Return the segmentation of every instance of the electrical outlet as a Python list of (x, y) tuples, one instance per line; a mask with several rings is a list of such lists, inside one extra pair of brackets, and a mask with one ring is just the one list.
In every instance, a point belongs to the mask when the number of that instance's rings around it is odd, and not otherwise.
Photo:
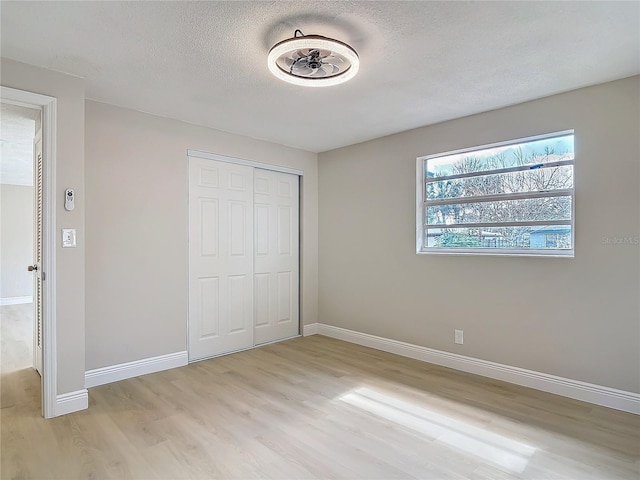
[(456, 344), (463, 344), (464, 342), (463, 335), (463, 331), (461, 330), (455, 330), (454, 340)]

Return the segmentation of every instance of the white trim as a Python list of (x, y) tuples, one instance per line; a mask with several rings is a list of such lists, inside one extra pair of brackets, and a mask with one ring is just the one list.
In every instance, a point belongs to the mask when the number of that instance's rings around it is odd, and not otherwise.
[(26, 304), (33, 303), (33, 296), (19, 296), (17, 297), (10, 297), (0, 298), (0, 306), (4, 306), (22, 304)]
[(200, 362), (230, 355), (258, 348), (255, 344), (251, 346), (245, 347), (230, 351), (222, 353), (218, 353), (206, 356), (188, 360), (188, 363), (191, 364)]
[(303, 337), (314, 335), (319, 333), (318, 328), (320, 324), (318, 323), (311, 323), (313, 324), (304, 325), (303, 328)]
[(211, 153), (188, 149), (186, 154), (190, 157), (200, 158), (248, 166), (261, 169), (291, 174), (301, 176), (303, 176), (303, 171), (288, 167), (264, 163), (217, 154)]
[[(57, 415), (53, 402), (57, 394), (57, 333), (56, 304), (57, 264), (56, 255), (56, 212), (57, 204), (56, 200), (57, 120), (57, 100), (52, 98), (49, 104), (43, 105), (42, 131), (43, 135), (44, 171), (45, 178), (44, 182), (43, 249), (44, 277), (43, 284), (43, 329), (43, 414), (47, 419)], [(85, 409), (89, 404), (85, 403)]]
[(562, 131), (554, 132), (515, 139), (476, 146), (434, 154), (418, 157), (418, 160), (427, 160), (442, 157), (472, 152), (479, 150), (496, 148), (511, 145), (548, 139), (570, 135), (575, 135), (575, 129), (569, 129)]
[(416, 253), (421, 253), (424, 245), (425, 224), (426, 220), (424, 201), (426, 197), (426, 184), (423, 180), (425, 177), (425, 172), (424, 170), (425, 162), (418, 158), (416, 162)]
[(574, 249), (546, 249), (514, 249), (484, 248), (471, 248), (473, 249), (458, 248), (454, 249), (445, 247), (428, 247), (428, 250), (419, 251), (415, 254), (422, 255), (475, 255), (492, 256), (515, 257), (555, 258), (574, 258), (575, 254)]
[(1, 86), (0, 89), (0, 97), (7, 103), (22, 106), (29, 108), (39, 108), (50, 103), (53, 97), (51, 97), (32, 92), (12, 88)]
[(55, 416), (64, 415), (78, 411), (84, 410), (88, 408), (88, 392), (86, 388), (79, 390), (56, 396), (55, 412)]
[(256, 344), (255, 343), (253, 348), (258, 348), (278, 343), (294, 339), (295, 338), (299, 338), (303, 335), (297, 334), (291, 336), (268, 341)]
[(299, 338), (302, 336), (300, 334), (280, 339), (273, 340), (258, 344), (246, 347), (231, 351), (226, 351), (222, 353), (218, 353), (194, 359), (190, 359), (187, 363), (191, 364), (213, 359), (230, 355), (260, 348), (270, 345), (290, 340), (295, 338)]
[(188, 355), (187, 351), (182, 351), (173, 353), (105, 367), (90, 370), (85, 373), (85, 387), (89, 388), (126, 379), (148, 374), (188, 365)]
[(57, 350), (56, 327), (56, 214), (56, 174), (57, 102), (56, 98), (22, 90), (0, 86), (0, 100), (11, 102), (17, 102), (42, 108), (43, 155), (44, 159), (44, 172), (43, 257), (43, 271), (46, 279), (42, 282), (43, 293), (42, 302), (43, 318), (42, 335), (43, 345), (42, 408), (44, 418), (51, 418), (57, 416)]
[(324, 324), (318, 323), (305, 326), (305, 336), (315, 333), (426, 362), (531, 388), (635, 414), (640, 415), (640, 394), (616, 389), (548, 374), (433, 349)]

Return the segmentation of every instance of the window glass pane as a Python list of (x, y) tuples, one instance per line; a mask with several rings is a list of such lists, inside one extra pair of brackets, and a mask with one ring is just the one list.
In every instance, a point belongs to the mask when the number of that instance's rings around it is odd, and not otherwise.
[[(573, 250), (574, 154), (574, 134), (551, 134), (546, 138), (518, 141), (500, 146), (481, 146), (474, 150), (470, 149), (465, 153), (445, 153), (439, 156), (423, 157), (422, 182), (422, 224), (417, 226), (422, 237), (422, 251), (437, 250), (474, 250), (519, 253), (518, 251), (535, 250), (534, 254), (552, 253), (561, 250)], [(520, 223), (509, 227), (509, 223)]]
[(571, 196), (562, 196), (560, 197), (548, 197), (473, 203), (430, 206), (426, 207), (426, 220), (428, 225), (441, 225), (454, 224), (477, 223), (520, 222), (559, 220), (571, 220), (572, 210)]
[(557, 190), (560, 189), (573, 188), (573, 165), (561, 166), (497, 174), (447, 180), (427, 183), (426, 188), (427, 199), (441, 199), (470, 197), (484, 195), (519, 193)]
[(572, 160), (574, 156), (574, 150), (573, 135), (567, 135), (543, 139), (498, 147), (488, 148), (460, 154), (454, 154), (428, 159), (425, 168), (427, 177), (436, 177), (484, 171), (528, 165), (533, 165), (565, 160)]
[(553, 226), (506, 227), (460, 228), (427, 228), (425, 234), (425, 244), (429, 247), (455, 249), (470, 249), (477, 248), (525, 250), (530, 249), (571, 249), (571, 225), (555, 225)]

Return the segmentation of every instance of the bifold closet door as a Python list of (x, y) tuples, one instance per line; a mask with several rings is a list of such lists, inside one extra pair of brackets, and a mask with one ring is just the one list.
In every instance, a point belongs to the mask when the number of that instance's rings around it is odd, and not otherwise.
[(189, 361), (197, 360), (254, 346), (254, 295), (253, 291), (254, 279), (254, 221), (253, 217), (254, 205), (254, 167), (191, 157), (189, 164)]
[(254, 286), (255, 325), (254, 339), (256, 345), (295, 336), (299, 333), (299, 176), (292, 174), (256, 169), (254, 173), (254, 237), (255, 241)]

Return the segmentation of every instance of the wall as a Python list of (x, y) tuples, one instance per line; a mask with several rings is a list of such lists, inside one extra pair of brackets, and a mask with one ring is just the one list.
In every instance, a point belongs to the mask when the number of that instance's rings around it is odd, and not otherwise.
[[(640, 164), (640, 77), (633, 77), (423, 128), (319, 154), (319, 322), (446, 351), (633, 392), (640, 392), (640, 314), (639, 310)], [(575, 259), (415, 255), (415, 157), (571, 128), (575, 129), (576, 232)], [(464, 329), (465, 345), (454, 345), (454, 329)], [(630, 237), (632, 244), (617, 242)]]
[(316, 154), (87, 100), (86, 105), (86, 186), (87, 193), (86, 320), (86, 366), (88, 370), (186, 350), (188, 291), (188, 171), (187, 148), (295, 168), (304, 171), (302, 183), (301, 262), (301, 318), (305, 324), (317, 322), (317, 158)]
[(0, 298), (5, 299), (15, 297), (31, 297), (33, 293), (33, 274), (27, 271), (27, 266), (33, 262), (33, 186), (1, 184), (0, 192)]
[[(84, 258), (85, 252), (84, 231), (84, 83), (82, 79), (2, 58), (1, 63), (1, 82), (3, 86), (29, 91), (57, 98), (56, 177), (56, 232), (61, 232), (62, 228), (75, 228), (77, 232), (77, 249), (61, 248), (61, 233), (56, 234), (56, 272), (47, 272), (56, 285), (57, 371), (57, 395), (84, 389), (84, 356), (85, 340), (84, 323), (85, 303)], [(76, 209), (71, 212), (65, 211), (63, 205), (64, 189), (72, 186), (76, 192)]]

